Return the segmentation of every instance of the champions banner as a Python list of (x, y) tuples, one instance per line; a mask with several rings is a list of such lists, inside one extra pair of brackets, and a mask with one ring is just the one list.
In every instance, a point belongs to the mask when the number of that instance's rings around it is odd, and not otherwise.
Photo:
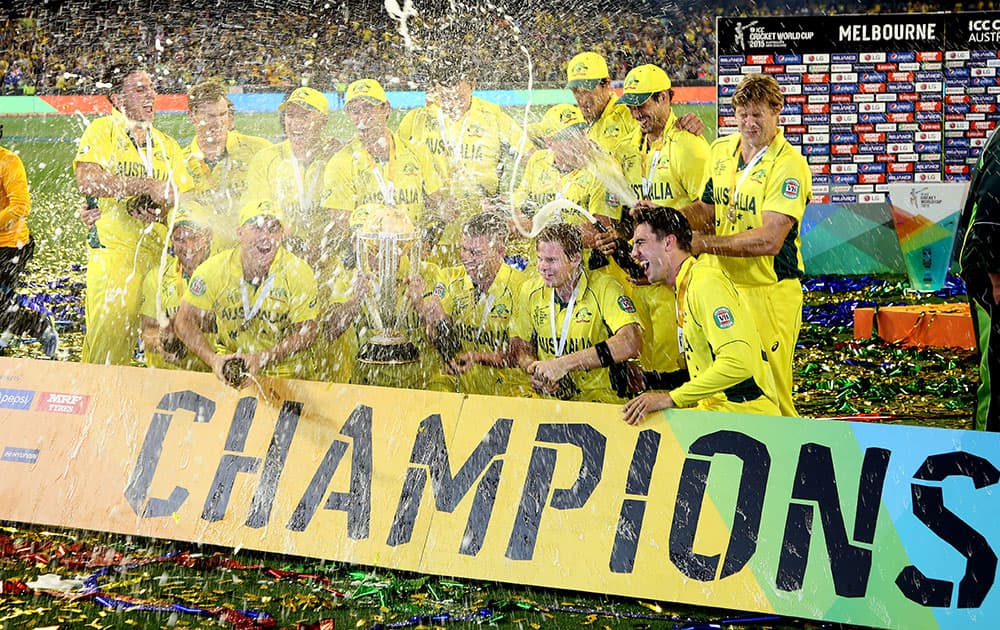
[(623, 424), (618, 406), (456, 395), (274, 379), (237, 393), (206, 374), (4, 359), (0, 361), (0, 519), (199, 542), (453, 576), (579, 590), (889, 628), (965, 628), (973, 622), (1000, 618), (996, 550), (1000, 543), (1000, 437), (994, 434), (884, 425), (675, 411), (650, 417), (640, 428)]

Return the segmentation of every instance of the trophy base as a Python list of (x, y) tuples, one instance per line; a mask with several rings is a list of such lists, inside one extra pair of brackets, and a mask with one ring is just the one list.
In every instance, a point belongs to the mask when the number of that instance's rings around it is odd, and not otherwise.
[(415, 345), (411, 341), (394, 339), (380, 339), (376, 338), (364, 344), (361, 348), (358, 355), (358, 362), (374, 365), (399, 365), (419, 362), (419, 353)]

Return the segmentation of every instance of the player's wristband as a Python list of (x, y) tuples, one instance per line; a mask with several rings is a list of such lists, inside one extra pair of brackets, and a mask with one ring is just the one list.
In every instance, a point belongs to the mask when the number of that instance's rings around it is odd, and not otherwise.
[(603, 341), (596, 344), (594, 347), (602, 367), (611, 367), (615, 362), (611, 352), (606, 341)]

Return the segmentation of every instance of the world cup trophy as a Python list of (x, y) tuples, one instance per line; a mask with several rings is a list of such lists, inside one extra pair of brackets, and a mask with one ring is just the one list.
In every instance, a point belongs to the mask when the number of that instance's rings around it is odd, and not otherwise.
[(354, 238), (358, 272), (367, 275), (370, 289), (361, 300), (372, 334), (359, 351), (358, 361), (372, 365), (398, 365), (418, 362), (419, 358), (417, 347), (407, 336), (407, 322), (413, 309), (405, 295), (409, 279), (418, 273), (421, 254), (421, 235), (404, 211), (393, 209), (383, 209), (361, 227)]

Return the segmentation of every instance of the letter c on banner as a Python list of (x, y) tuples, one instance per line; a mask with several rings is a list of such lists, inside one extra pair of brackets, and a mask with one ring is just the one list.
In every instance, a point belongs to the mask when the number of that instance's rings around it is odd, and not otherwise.
[(179, 409), (194, 412), (194, 422), (206, 423), (211, 420), (215, 412), (215, 402), (193, 391), (185, 390), (178, 392), (170, 392), (163, 396), (152, 418), (137, 460), (125, 490), (125, 496), (135, 513), (144, 518), (158, 518), (174, 514), (187, 497), (190, 491), (179, 486), (175, 486), (168, 499), (150, 498), (144, 507), (162, 451), (164, 440), (175, 411)]

